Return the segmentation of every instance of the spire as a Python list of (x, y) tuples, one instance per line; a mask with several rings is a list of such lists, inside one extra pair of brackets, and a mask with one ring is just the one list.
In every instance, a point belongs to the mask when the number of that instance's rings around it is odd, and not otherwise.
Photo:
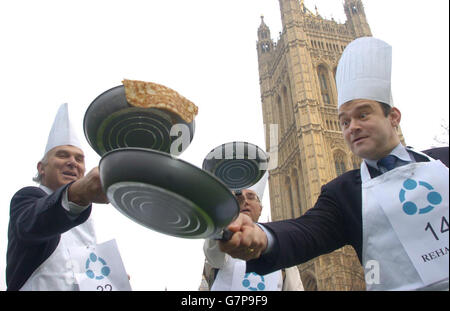
[(345, 0), (344, 2), (344, 6), (345, 12), (347, 15), (347, 17), (350, 17), (354, 15), (360, 15), (360, 14), (365, 16), (364, 9), (364, 7), (361, 1), (362, 0)]
[(347, 21), (354, 31), (357, 37), (372, 36), (370, 28), (368, 24), (364, 10), (364, 6), (361, 0), (345, 0), (344, 7), (345, 13), (347, 17)]
[[(309, 15), (314, 16), (314, 15), (306, 6), (304, 2), (304, 0), (300, 0), (300, 11), (302, 14), (306, 14)], [(316, 8), (316, 15), (318, 15), (317, 8), (317, 6), (315, 6)]]
[(270, 31), (269, 27), (265, 24), (264, 19), (264, 15), (261, 15), (261, 23), (258, 29), (258, 43), (257, 45), (259, 53), (263, 53), (271, 51), (273, 48), (273, 43), (271, 38)]
[(265, 24), (264, 19), (264, 15), (261, 15), (261, 23), (258, 29), (258, 40), (261, 41), (265, 41), (270, 40), (270, 31), (269, 27)]
[(258, 34), (263, 31), (268, 31), (270, 34), (270, 30), (269, 27), (265, 24), (264, 19), (264, 15), (262, 15), (260, 16), (261, 20), (261, 23), (258, 29)]
[(300, 3), (301, 11), (304, 12), (305, 12), (305, 9), (304, 0), (301, 0)]

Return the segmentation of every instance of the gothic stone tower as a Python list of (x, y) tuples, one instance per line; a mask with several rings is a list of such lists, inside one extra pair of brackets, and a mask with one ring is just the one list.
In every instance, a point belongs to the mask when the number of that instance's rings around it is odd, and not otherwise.
[[(279, 0), (283, 28), (277, 43), (272, 41), (269, 27), (265, 23), (263, 17), (258, 32), (257, 50), (259, 63), (260, 86), (264, 121), (265, 125), (267, 151), (273, 151), (269, 124), (278, 124), (277, 167), (269, 171), (269, 184), (272, 221), (297, 217), (313, 206), (320, 192), (321, 186), (347, 170), (359, 168), (361, 159), (353, 156), (343, 140), (337, 117), (337, 92), (335, 82), (335, 73), (340, 56), (346, 45), (356, 38), (371, 35), (361, 0), (345, 0), (344, 5), (347, 21), (342, 25), (333, 20), (327, 20), (307, 9), (302, 0)], [(363, 270), (352, 247), (347, 246), (330, 254), (321, 256), (299, 266), (302, 279), (306, 290), (363, 290), (365, 287)]]

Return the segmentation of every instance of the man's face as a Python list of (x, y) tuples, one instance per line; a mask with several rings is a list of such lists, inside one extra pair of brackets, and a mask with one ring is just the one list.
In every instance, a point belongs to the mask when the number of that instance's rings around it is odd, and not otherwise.
[(82, 178), (85, 172), (84, 154), (82, 150), (73, 146), (68, 145), (64, 146), (59, 146), (52, 149), (47, 153), (47, 163), (38, 162), (38, 170), (42, 177), (42, 184), (55, 191), (56, 189), (73, 181)]
[(261, 214), (262, 208), (261, 204), (258, 198), (256, 193), (252, 190), (244, 189), (246, 190), (242, 190), (242, 194), (237, 196), (240, 207), (240, 213), (242, 213), (246, 214), (255, 222), (257, 222)]
[(396, 108), (392, 108), (390, 114), (386, 117), (379, 103), (373, 100), (359, 99), (344, 103), (339, 109), (339, 120), (345, 141), (355, 155), (366, 159), (377, 160), (387, 155), (400, 141), (396, 129), (399, 124), (401, 117), (400, 111)]

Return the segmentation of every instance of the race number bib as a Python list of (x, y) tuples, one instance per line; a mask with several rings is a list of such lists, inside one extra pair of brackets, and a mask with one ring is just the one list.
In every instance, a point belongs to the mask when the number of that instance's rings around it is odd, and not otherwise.
[(131, 287), (115, 240), (111, 240), (104, 243), (88, 247), (77, 247), (69, 249), (70, 255), (75, 268), (74, 269), (75, 277), (81, 291), (131, 291)]
[(399, 178), (388, 181), (373, 191), (415, 268), (426, 285), (448, 278), (449, 264), (449, 190), (448, 176), (442, 168), (440, 162), (436, 161), (425, 165), (419, 163), (411, 164), (414, 170), (398, 169)]
[(231, 290), (236, 291), (277, 291), (281, 290), (280, 283), (281, 276), (281, 272), (279, 270), (263, 276), (253, 272), (249, 273), (245, 272), (246, 267), (245, 262), (241, 265), (237, 264), (235, 265), (234, 270), (232, 282), (232, 286)]

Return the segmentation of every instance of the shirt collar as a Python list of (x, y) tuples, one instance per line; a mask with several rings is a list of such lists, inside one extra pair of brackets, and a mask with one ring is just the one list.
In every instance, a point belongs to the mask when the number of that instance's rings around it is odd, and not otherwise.
[[(390, 152), (390, 155), (394, 155), (395, 156), (399, 159), (405, 162), (415, 162), (414, 158), (410, 155), (405, 147), (400, 143)], [(365, 159), (363, 160), (367, 163), (366, 164), (374, 168), (379, 169), (377, 162), (379, 160), (373, 160)]]
[(39, 188), (40, 188), (45, 191), (48, 195), (52, 194), (54, 191), (47, 187), (41, 184), (40, 183)]

